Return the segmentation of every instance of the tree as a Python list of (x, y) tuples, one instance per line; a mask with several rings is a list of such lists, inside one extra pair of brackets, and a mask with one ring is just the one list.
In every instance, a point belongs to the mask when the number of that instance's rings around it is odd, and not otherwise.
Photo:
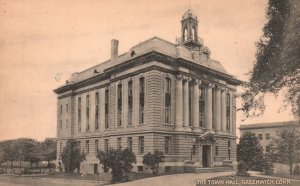
[(44, 140), (45, 141), (41, 143), (41, 159), (45, 161), (47, 161), (47, 165), (49, 168), (49, 163), (51, 160), (55, 160), (56, 158), (56, 150), (57, 152), (56, 145), (56, 141), (52, 139), (48, 138)]
[(270, 153), (272, 157), (273, 161), (280, 163), (288, 163), (290, 168), (290, 174), (292, 174), (293, 169), (293, 165), (297, 157), (297, 151), (300, 147), (300, 132), (294, 127), (288, 127), (284, 129), (279, 131), (278, 130), (276, 137), (272, 140), (271, 145), (271, 151)]
[(103, 169), (106, 171), (111, 168), (112, 178), (111, 182), (121, 182), (128, 181), (129, 179), (129, 174), (133, 168), (132, 163), (136, 163), (136, 159), (135, 154), (127, 149), (122, 150), (120, 149), (115, 149), (111, 148), (108, 152), (100, 151), (97, 155), (98, 160), (99, 158), (100, 164), (103, 164)]
[(152, 170), (152, 172), (155, 176), (158, 172), (158, 170), (159, 164), (164, 162), (165, 157), (163, 152), (156, 150), (155, 150), (154, 154), (150, 153), (150, 152), (147, 154), (143, 156), (143, 162), (142, 162), (146, 167), (148, 169)]
[(248, 169), (253, 170), (257, 170), (261, 171), (262, 170), (263, 162), (263, 149), (260, 144), (258, 139), (255, 135), (254, 133), (248, 131), (243, 133), (239, 143), (237, 146), (237, 160), (245, 162), (248, 167)]
[(271, 93), (277, 95), (282, 90), (285, 94), (285, 99), (286, 103), (291, 103), (295, 117), (300, 117), (300, 51), (300, 24), (299, 20), (300, 16), (300, 1), (296, 0), (269, 0), (266, 16), (267, 16), (267, 22), (263, 29), (263, 35), (257, 45), (256, 62), (251, 73), (250, 82), (245, 84), (246, 90), (242, 95), (243, 103), (242, 110), (246, 112), (247, 116), (251, 116), (250, 111), (263, 111), (265, 107), (263, 102), (259, 102), (258, 100), (263, 98), (266, 93)]
[(13, 140), (6, 140), (1, 142), (1, 152), (2, 150), (1, 162), (3, 162), (10, 161), (11, 165), (11, 168), (13, 168), (13, 161), (16, 160), (17, 154), (17, 153), (16, 149), (12, 148), (12, 146)]
[(65, 147), (61, 154), (63, 165), (64, 163), (65, 171), (66, 172), (70, 173), (73, 172), (77, 167), (77, 169), (79, 173), (80, 163), (85, 160), (85, 154), (82, 152), (81, 151), (76, 141), (72, 139), (71, 139), (67, 141), (66, 149)]

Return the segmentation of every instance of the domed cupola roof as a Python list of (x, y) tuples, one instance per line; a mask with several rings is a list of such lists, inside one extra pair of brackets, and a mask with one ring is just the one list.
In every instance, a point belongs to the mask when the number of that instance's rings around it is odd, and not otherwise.
[(183, 14), (182, 19), (185, 19), (190, 18), (197, 19), (197, 17), (193, 12), (191, 9), (189, 9)]

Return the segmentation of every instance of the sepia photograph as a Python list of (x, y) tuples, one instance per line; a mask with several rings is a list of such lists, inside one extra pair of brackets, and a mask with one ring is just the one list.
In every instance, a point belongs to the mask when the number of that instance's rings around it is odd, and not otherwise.
[(0, 0), (0, 186), (38, 186), (42, 185), (85, 186), (118, 185), (122, 186), (141, 185), (147, 186), (158, 185), (174, 186), (259, 185), (300, 186), (300, 0), (294, 0), (95, 0)]

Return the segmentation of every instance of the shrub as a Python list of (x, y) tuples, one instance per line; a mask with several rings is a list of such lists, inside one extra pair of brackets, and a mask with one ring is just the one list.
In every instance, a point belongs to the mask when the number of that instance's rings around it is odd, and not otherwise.
[[(77, 167), (77, 169), (79, 173), (80, 163), (85, 160), (85, 154), (83, 153), (81, 153), (80, 149), (76, 141), (72, 139), (67, 141), (67, 145), (65, 149), (63, 151), (61, 155), (63, 164), (64, 164), (65, 172), (74, 172), (74, 171)], [(61, 165), (60, 166), (61, 168)]]
[(293, 171), (293, 174), (296, 175), (300, 175), (300, 166), (298, 165), (296, 165)]
[(156, 150), (155, 150), (154, 154), (150, 153), (150, 152), (147, 154), (143, 156), (143, 162), (141, 162), (145, 165), (146, 169), (148, 169), (152, 170), (152, 172), (155, 176), (158, 172), (158, 170), (159, 164), (164, 162), (165, 157), (163, 152)]
[(237, 176), (246, 176), (246, 177), (251, 175), (247, 172), (247, 166), (245, 162), (241, 161), (238, 163), (238, 171), (236, 173)]
[(136, 163), (136, 159), (135, 154), (127, 149), (123, 150), (119, 149), (115, 149), (111, 148), (108, 152), (100, 151), (97, 155), (97, 157), (103, 166), (104, 171), (108, 172), (107, 171), (111, 168), (112, 178), (111, 183), (120, 182), (128, 181), (129, 179), (129, 174), (133, 168), (132, 163)]
[(274, 173), (274, 166), (272, 160), (270, 156), (266, 156), (264, 159), (263, 168), (264, 173), (269, 175)]

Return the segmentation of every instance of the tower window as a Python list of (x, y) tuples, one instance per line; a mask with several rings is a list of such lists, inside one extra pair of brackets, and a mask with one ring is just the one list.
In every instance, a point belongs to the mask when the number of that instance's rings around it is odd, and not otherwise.
[(165, 123), (170, 124), (171, 122), (171, 79), (167, 77), (166, 79), (165, 77)]
[(140, 88), (139, 91), (140, 91), (139, 94), (140, 97), (139, 102), (139, 122), (140, 124), (144, 123), (144, 101), (145, 103), (144, 99), (145, 95), (144, 90), (145, 92), (144, 88), (145, 90), (145, 81), (144, 77), (141, 77), (139, 81)]
[(119, 84), (117, 88), (117, 112), (118, 110), (117, 115), (117, 126), (121, 126), (122, 124), (122, 84)]
[(188, 28), (184, 28), (184, 35), (183, 36), (185, 42), (186, 40), (187, 42), (188, 38), (187, 34), (188, 36), (187, 29)]
[(132, 124), (133, 104), (133, 82), (131, 79), (128, 83), (128, 125), (131, 125)]

